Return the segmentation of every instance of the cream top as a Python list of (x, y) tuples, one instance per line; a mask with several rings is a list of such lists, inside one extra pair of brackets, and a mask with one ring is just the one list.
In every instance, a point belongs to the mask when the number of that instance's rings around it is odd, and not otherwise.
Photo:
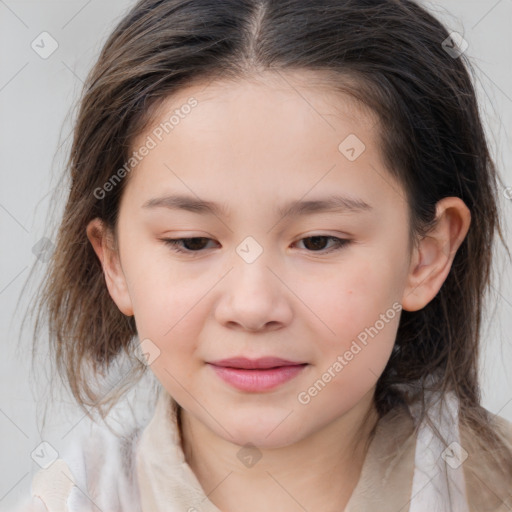
[[(117, 437), (102, 424), (90, 423), (70, 449), (46, 469), (40, 470), (32, 480), (32, 496), (16, 512), (87, 512), (91, 511), (118, 512), (222, 512), (208, 498), (184, 457), (180, 441), (174, 399), (161, 387), (153, 416), (145, 426), (131, 429), (123, 438)], [(474, 440), (464, 431), (459, 434), (457, 401), (450, 396), (442, 415), (433, 405), (431, 410), (438, 413), (436, 424), (452, 443), (447, 451), (437, 442), (429, 428), (424, 425), (415, 430), (417, 409), (405, 405), (399, 406), (380, 419), (363, 464), (361, 475), (344, 512), (367, 512), (374, 509), (383, 512), (433, 512), (437, 511), (478, 512), (485, 510), (508, 512), (512, 509), (512, 482), (507, 482), (494, 466), (485, 461), (476, 450)], [(512, 423), (497, 417), (503, 439), (512, 447)]]

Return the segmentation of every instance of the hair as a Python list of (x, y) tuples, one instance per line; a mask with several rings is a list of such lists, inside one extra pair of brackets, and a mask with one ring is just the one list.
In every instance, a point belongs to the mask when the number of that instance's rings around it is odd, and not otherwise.
[[(48, 268), (36, 298), (37, 316), (33, 339), (36, 345), (42, 319), (47, 319), (52, 357), (79, 405), (101, 409), (116, 402), (123, 391), (116, 387), (104, 396), (93, 388), (88, 367), (103, 376), (122, 352), (132, 357), (134, 363), (125, 383), (129, 388), (146, 369), (132, 354), (137, 333), (135, 319), (121, 314), (108, 292), (100, 262), (86, 236), (86, 225), (97, 216), (115, 235), (119, 208), (126, 177), (100, 200), (94, 194), (129, 160), (134, 138), (152, 122), (154, 111), (172, 94), (190, 85), (215, 80), (245, 80), (263, 72), (313, 72), (334, 90), (345, 93), (377, 114), (382, 153), (389, 172), (402, 186), (409, 204), (411, 241), (426, 234), (435, 222), (436, 202), (451, 195), (462, 199), (471, 212), (471, 226), (455, 257), (450, 271), (438, 294), (421, 310), (401, 313), (394, 350), (377, 384), (374, 399), (380, 417), (404, 401), (424, 403), (427, 391), (452, 392), (459, 398), (461, 419), (510, 475), (512, 453), (502, 444), (491, 415), (482, 406), (478, 373), (482, 308), (491, 277), (492, 249), (496, 232), (506, 247), (498, 213), (498, 174), (487, 143), (470, 74), (471, 64), (464, 53), (455, 59), (441, 45), (451, 35), (438, 19), (411, 0), (212, 0), (141, 0), (123, 17), (108, 38), (84, 85), (65, 174), (71, 185)], [(430, 423), (423, 406), (421, 415)]]

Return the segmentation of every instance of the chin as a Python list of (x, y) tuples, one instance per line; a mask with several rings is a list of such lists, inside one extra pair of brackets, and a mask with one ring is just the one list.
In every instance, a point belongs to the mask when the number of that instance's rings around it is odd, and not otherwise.
[(283, 414), (275, 421), (269, 421), (261, 422), (257, 417), (253, 422), (247, 423), (237, 422), (236, 424), (224, 423), (226, 430), (232, 434), (231, 436), (224, 431), (218, 433), (228, 441), (242, 447), (248, 444), (256, 446), (262, 449), (275, 449), (285, 447), (299, 441), (303, 436), (294, 431), (290, 431), (290, 425), (285, 426), (286, 419), (283, 423)]

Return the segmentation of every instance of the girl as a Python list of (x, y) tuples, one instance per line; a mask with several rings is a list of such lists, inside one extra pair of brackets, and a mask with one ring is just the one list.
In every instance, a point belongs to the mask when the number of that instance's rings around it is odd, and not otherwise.
[(47, 314), (54, 356), (80, 406), (96, 408), (105, 420), (126, 389), (119, 386), (105, 396), (96, 385), (123, 357), (131, 361), (131, 372), (120, 374), (134, 384), (148, 369), (158, 382), (155, 406), (149, 421), (130, 424), (121, 418), (123, 432), (113, 433), (106, 422), (85, 422), (78, 440), (34, 476), (31, 501), (22, 510), (75, 511), (342, 511), (509, 511), (512, 507), (512, 425), (481, 407), (478, 376), (481, 312), (490, 277), (492, 244), (496, 230), (503, 241), (497, 209), (497, 174), (490, 156), (465, 58), (464, 41), (411, 0), (188, 0), (140, 0), (115, 28), (85, 84), (69, 162), (71, 185), (48, 274), (39, 297), (38, 315)]

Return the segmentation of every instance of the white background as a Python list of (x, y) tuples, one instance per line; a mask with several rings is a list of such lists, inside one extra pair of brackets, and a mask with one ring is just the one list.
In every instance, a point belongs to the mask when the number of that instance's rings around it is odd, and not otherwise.
[[(20, 323), (24, 309), (30, 300), (30, 292), (16, 308), (19, 294), (31, 268), (39, 262), (31, 249), (46, 234), (45, 222), (52, 189), (56, 186), (69, 142), (71, 109), (85, 78), (107, 35), (132, 2), (125, 0), (36, 1), (0, 0), (0, 170), (1, 174), (0, 203), (1, 250), (0, 299), (1, 342), (0, 375), (0, 510), (11, 510), (19, 500), (28, 496), (33, 472), (39, 469), (29, 455), (44, 438), (60, 451), (69, 438), (66, 434), (84, 415), (72, 409), (57, 410), (48, 417), (48, 425), (41, 434), (39, 419), (43, 405), (45, 378), (38, 377), (37, 384), (30, 372), (30, 324), (20, 341)], [(478, 92), (493, 153), (506, 186), (512, 186), (512, 67), (512, 36), (510, 25), (512, 18), (512, 0), (446, 0), (427, 4), (451, 29), (460, 32), (470, 45), (466, 53), (476, 67)], [(490, 411), (512, 421), (512, 381), (509, 370), (511, 360), (512, 302), (510, 265), (502, 258), (503, 250), (499, 244), (496, 271), (501, 274), (494, 284), (494, 292), (483, 328), (483, 357), (481, 366), (483, 405)], [(58, 49), (45, 61), (31, 48), (31, 43), (42, 31), (48, 31), (58, 43)], [(512, 201), (503, 194), (501, 204), (508, 244), (512, 238), (508, 220), (512, 213)], [(42, 355), (38, 364), (44, 370), (46, 362)], [(57, 204), (58, 212), (64, 206)]]

